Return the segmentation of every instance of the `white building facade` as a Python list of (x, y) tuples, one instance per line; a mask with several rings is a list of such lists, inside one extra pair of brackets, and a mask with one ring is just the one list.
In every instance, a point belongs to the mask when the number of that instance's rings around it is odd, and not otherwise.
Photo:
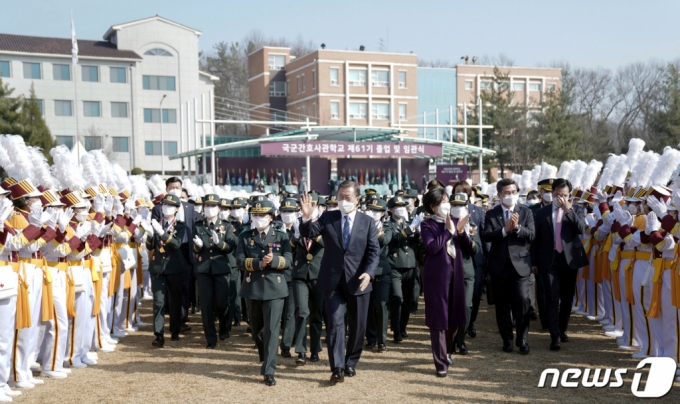
[[(32, 84), (48, 127), (58, 143), (74, 147), (79, 143), (86, 149), (104, 149), (111, 158), (128, 171), (137, 166), (147, 173), (160, 173), (163, 166), (166, 174), (180, 173), (180, 160), (168, 160), (168, 156), (186, 150), (188, 144), (180, 139), (181, 132), (187, 139), (187, 103), (192, 103), (191, 120), (193, 125), (193, 103), (196, 98), (200, 117), (201, 113), (201, 96), (206, 100), (206, 120), (209, 116), (208, 98), (218, 77), (199, 71), (198, 40), (201, 32), (166, 19), (157, 16), (112, 26), (104, 35), (104, 41), (79, 40), (79, 61), (75, 69), (71, 62), (71, 38), (48, 38), (0, 34), (0, 79), (16, 90), (14, 95), (22, 94), (28, 97)], [(161, 156), (161, 125), (164, 145), (164, 160)]]

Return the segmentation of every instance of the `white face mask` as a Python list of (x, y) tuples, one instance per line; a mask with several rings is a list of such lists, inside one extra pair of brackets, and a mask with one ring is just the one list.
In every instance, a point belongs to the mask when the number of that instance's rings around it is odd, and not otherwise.
[(449, 215), (451, 208), (450, 203), (446, 202), (442, 202), (437, 208), (437, 213), (440, 217), (444, 218), (448, 215)]
[(270, 220), (269, 216), (257, 217), (254, 216), (252, 219), (254, 224), (256, 228), (260, 231), (264, 230), (268, 225), (269, 227)]
[(328, 206), (327, 211), (334, 211), (338, 210), (338, 207), (336, 206)]
[(219, 207), (217, 206), (205, 206), (204, 209), (204, 214), (206, 218), (211, 219), (215, 218), (218, 215), (219, 211)]
[(195, 205), (194, 208), (195, 212), (198, 213), (202, 213), (203, 209), (203, 206), (201, 205)]
[(455, 206), (450, 209), (451, 215), (455, 218), (461, 218), (467, 215), (468, 214), (467, 207), (465, 206)]
[(281, 214), (281, 218), (283, 222), (283, 223), (288, 224), (292, 223), (296, 220), (297, 216), (296, 212), (282, 212)]
[(228, 220), (228, 219), (230, 215), (230, 211), (228, 210), (221, 210), (218, 215), (220, 219), (224, 220)]
[(513, 207), (517, 204), (519, 197), (518, 193), (513, 195), (504, 196), (502, 201), (505, 206), (509, 207)]
[(371, 210), (369, 210), (365, 213), (370, 217), (376, 222), (377, 222), (382, 218), (383, 212), (379, 211)]
[(338, 202), (338, 206), (341, 211), (346, 214), (348, 214), (355, 210), (356, 206), (354, 203), (348, 201), (342, 200)]
[(89, 216), (89, 213), (86, 211), (81, 211), (83, 212), (78, 212), (75, 216), (75, 217), (78, 222), (82, 222), (86, 221)]
[(538, 203), (540, 201), (537, 199), (532, 199), (534, 198), (530, 199), (529, 199), (526, 201), (527, 205), (533, 205)]
[(316, 209), (312, 212), (311, 219), (311, 220), (315, 220), (319, 217), (320, 213), (318, 209)]
[(41, 200), (40, 199), (36, 199), (32, 204), (30, 208), (30, 210), (39, 209), (41, 209), (43, 205)]
[(367, 205), (363, 204), (361, 206), (361, 211), (366, 211), (366, 206)]
[(551, 203), (553, 199), (552, 194), (553, 193), (547, 192), (542, 195), (542, 199), (547, 203)]
[(469, 197), (469, 202), (472, 204), (474, 204), (476, 200), (476, 198), (474, 194)]
[(636, 205), (632, 203), (627, 206), (627, 210), (632, 214), (630, 215), (635, 215), (638, 213), (638, 209)]
[(163, 216), (167, 218), (168, 217), (174, 216), (177, 211), (177, 208), (174, 206), (168, 205), (164, 205), (163, 204), (162, 209)]
[(399, 208), (395, 208), (393, 212), (396, 217), (403, 219), (407, 219), (408, 217), (408, 213), (406, 207), (397, 207)]
[(181, 189), (178, 189), (174, 188), (176, 189), (172, 189), (166, 192), (168, 193), (168, 194), (176, 196), (179, 198), (181, 197), (181, 193), (182, 193)]

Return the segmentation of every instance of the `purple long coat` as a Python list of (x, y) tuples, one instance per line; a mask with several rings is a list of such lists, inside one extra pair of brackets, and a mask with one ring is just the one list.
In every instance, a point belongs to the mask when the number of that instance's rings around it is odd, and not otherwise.
[[(425, 249), (425, 258), (422, 276), (424, 288), (425, 314), (426, 325), (432, 329), (447, 330), (451, 327), (457, 327), (466, 324), (467, 320), (465, 303), (464, 272), (461, 247), (467, 250), (472, 250), (471, 239), (465, 234), (452, 235), (445, 227), (445, 223), (437, 223), (432, 218), (422, 221), (421, 228), (422, 241)], [(456, 248), (456, 257), (453, 261), (446, 251), (446, 243), (449, 239)]]

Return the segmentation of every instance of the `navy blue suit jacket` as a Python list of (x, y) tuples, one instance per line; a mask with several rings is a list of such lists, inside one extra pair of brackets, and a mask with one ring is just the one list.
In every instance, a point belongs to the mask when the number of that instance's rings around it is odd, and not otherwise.
[(317, 281), (317, 285), (327, 296), (336, 289), (344, 272), (349, 292), (353, 295), (362, 295), (372, 291), (372, 283), (363, 291), (359, 290), (360, 281), (359, 276), (366, 272), (373, 280), (379, 261), (380, 248), (377, 236), (378, 232), (372, 218), (360, 212), (356, 212), (348, 247), (345, 251), (342, 234), (341, 215), (340, 211), (325, 212), (315, 223), (310, 220), (300, 225), (300, 233), (302, 237), (315, 238), (321, 235), (324, 243), (324, 252)]
[[(196, 221), (196, 214), (193, 208), (193, 205), (185, 202), (180, 202), (184, 210), (184, 220), (186, 227), (185, 233), (187, 238), (188, 247), (190, 252), (190, 260), (192, 264), (195, 262), (195, 257), (193, 251), (193, 227)], [(154, 206), (152, 210), (152, 219), (155, 219), (160, 222), (162, 217), (162, 205), (159, 203)]]

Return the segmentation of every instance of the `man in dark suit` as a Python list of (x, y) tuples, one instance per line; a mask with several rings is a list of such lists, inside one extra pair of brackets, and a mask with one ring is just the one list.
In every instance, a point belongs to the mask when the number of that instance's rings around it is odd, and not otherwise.
[[(339, 186), (337, 195), (339, 211), (326, 212), (316, 221), (310, 221), (314, 210), (311, 201), (311, 196), (307, 194), (301, 196), (301, 209), (303, 216), (300, 231), (302, 237), (315, 238), (321, 235), (325, 248), (316, 285), (324, 293), (327, 324), (329, 331), (328, 349), (330, 365), (332, 370), (331, 383), (344, 382), (343, 369), (348, 378), (356, 375), (355, 368), (361, 355), (372, 288), (370, 282), (374, 278), (379, 260), (380, 249), (377, 235), (378, 231), (372, 218), (357, 211), (360, 193), (358, 184), (350, 181), (344, 181)], [(345, 354), (345, 313), (348, 313), (349, 337)]]
[(503, 340), (503, 351), (512, 352), (513, 326), (513, 318), (517, 334), (516, 344), (521, 354), (528, 354), (530, 350), (527, 340), (529, 323), (529, 314), (528, 283), (531, 272), (531, 260), (527, 244), (534, 240), (534, 220), (532, 212), (525, 206), (519, 205), (518, 187), (515, 181), (506, 178), (497, 182), (497, 189), (501, 204), (487, 211), (482, 240), (491, 244), (487, 266), (495, 296), (496, 319), (500, 334)]
[(575, 289), (576, 277), (578, 269), (589, 264), (589, 260), (583, 247), (580, 236), (586, 232), (585, 212), (582, 208), (572, 205), (568, 199), (572, 189), (572, 184), (567, 179), (559, 178), (553, 181), (553, 202), (539, 209), (535, 215), (536, 237), (531, 246), (532, 270), (535, 274), (539, 274), (543, 282), (545, 294), (546, 319), (551, 336), (550, 350), (560, 350), (560, 342), (569, 342), (566, 333)]
[[(181, 242), (180, 250), (185, 261), (187, 270), (184, 276), (181, 293), (182, 323), (181, 332), (191, 331), (191, 327), (187, 325), (190, 299), (190, 285), (193, 274), (194, 263), (195, 259), (193, 253), (193, 227), (196, 221), (196, 214), (192, 205), (186, 202), (180, 202), (181, 206), (177, 215), (177, 220), (185, 223), (185, 232)], [(167, 194), (176, 196), (180, 198), (182, 191), (182, 180), (178, 177), (171, 177), (166, 180), (166, 190)], [(152, 219), (160, 221), (162, 216), (161, 209), (161, 204), (157, 204), (152, 211)]]

